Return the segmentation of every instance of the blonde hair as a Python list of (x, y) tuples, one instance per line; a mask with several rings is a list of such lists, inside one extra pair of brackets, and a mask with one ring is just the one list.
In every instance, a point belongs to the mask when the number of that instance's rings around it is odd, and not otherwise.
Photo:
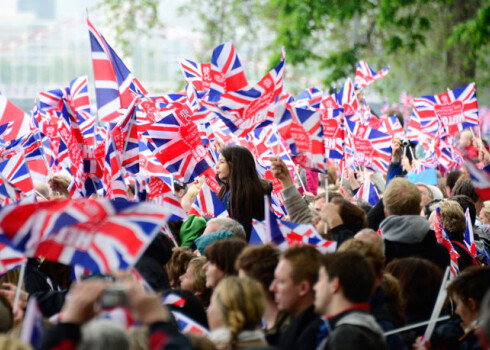
[(224, 322), (231, 334), (230, 345), (232, 348), (236, 345), (239, 333), (243, 330), (249, 329), (253, 330), (259, 327), (265, 310), (265, 295), (259, 283), (249, 278), (239, 278), (234, 276), (230, 276), (222, 279), (215, 289), (213, 296), (216, 303), (216, 308), (221, 315)]
[(447, 200), (439, 203), (441, 218), (441, 223), (445, 230), (449, 233), (456, 233), (460, 234), (464, 233), (466, 229), (466, 225), (465, 216), (461, 206), (458, 202), (451, 200)]
[(485, 218), (488, 220), (490, 220), (490, 201), (485, 201), (484, 204), (483, 209)]
[(407, 179), (403, 178), (395, 178), (389, 182), (389, 184), (383, 196), (383, 203), (388, 215), (419, 215), (420, 211), (421, 193), (419, 189)]

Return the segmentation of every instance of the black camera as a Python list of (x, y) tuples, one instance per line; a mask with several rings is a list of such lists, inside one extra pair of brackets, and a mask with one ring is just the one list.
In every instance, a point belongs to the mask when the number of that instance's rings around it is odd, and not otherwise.
[(407, 139), (403, 139), (402, 141), (402, 145), (404, 148), (410, 146), (410, 141)]

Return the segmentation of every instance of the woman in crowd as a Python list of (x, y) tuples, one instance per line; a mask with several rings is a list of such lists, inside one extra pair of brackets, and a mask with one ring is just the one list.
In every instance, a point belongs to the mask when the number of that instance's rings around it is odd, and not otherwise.
[(264, 216), (264, 195), (270, 195), (272, 190), (272, 186), (270, 182), (260, 179), (257, 172), (253, 156), (249, 150), (244, 147), (235, 145), (229, 145), (221, 149), (218, 162), (215, 167), (218, 181), (222, 186), (218, 195), (231, 217), (241, 223), (244, 227), (247, 234), (247, 242), (250, 236), (252, 218), (259, 220), (263, 220)]
[(232, 275), (236, 275), (239, 273), (235, 268), (235, 261), (237, 257), (247, 245), (247, 243), (240, 239), (236, 239), (235, 238), (218, 241), (212, 244), (205, 249), (205, 255), (208, 261), (204, 264), (203, 269), (205, 271), (206, 279), (206, 288), (214, 289), (222, 278)]
[(205, 272), (203, 268), (207, 261), (205, 257), (194, 257), (189, 263), (187, 268), (186, 273), (180, 276), (180, 284), (182, 289), (187, 290), (193, 292), (196, 297), (200, 300), (203, 307), (207, 307), (209, 305), (210, 293), (210, 289), (206, 287), (206, 279)]
[(244, 349), (249, 348), (258, 349), (267, 346), (264, 333), (261, 329), (261, 322), (265, 307), (265, 298), (263, 290), (257, 282), (247, 278), (228, 277), (221, 280), (213, 293), (208, 311), (208, 321), (211, 332), (209, 337), (214, 342), (218, 349), (233, 349), (237, 348)]

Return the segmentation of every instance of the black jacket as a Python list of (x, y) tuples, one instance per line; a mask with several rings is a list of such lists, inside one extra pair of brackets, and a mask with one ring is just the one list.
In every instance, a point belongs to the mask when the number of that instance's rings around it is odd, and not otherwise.
[(303, 333), (308, 327), (312, 323), (320, 318), (315, 314), (313, 305), (305, 310), (292, 320), (291, 324), (287, 327), (281, 336), (279, 343), (279, 349), (284, 350), (290, 349), (292, 350), (303, 349), (307, 349), (303, 346), (306, 345), (300, 341)]

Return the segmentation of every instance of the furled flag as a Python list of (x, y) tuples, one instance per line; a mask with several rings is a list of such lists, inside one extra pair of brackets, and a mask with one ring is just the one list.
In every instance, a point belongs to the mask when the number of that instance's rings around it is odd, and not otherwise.
[(0, 93), (0, 126), (8, 125), (0, 137), (4, 141), (11, 141), (16, 139), (26, 134), (29, 130), (29, 126), (30, 120), (29, 116), (24, 113), (21, 109), (8, 100), (6, 96)]
[(70, 265), (80, 265), (94, 273), (106, 273), (111, 271), (130, 268), (139, 258), (169, 218), (165, 209), (153, 204), (144, 202), (131, 202), (123, 200), (113, 201), (106, 199), (97, 200), (85, 199), (49, 201), (23, 205), (9, 206), (4, 207), (0, 213), (0, 237), (10, 240), (14, 248), (20, 251), (24, 251), (28, 257), (44, 257), (48, 260)]
[(90, 40), (92, 56), (98, 113), (100, 121), (111, 121), (120, 116), (118, 110), (121, 108), (127, 108), (133, 100), (133, 94), (130, 89), (131, 84), (136, 85), (139, 90), (146, 94), (145, 90), (102, 36), (87, 17), (87, 22), (89, 29)]
[(358, 191), (354, 197), (355, 200), (366, 202), (373, 206), (375, 206), (378, 202), (380, 198), (375, 187), (370, 180), (368, 176), (367, 178), (367, 175)]
[(206, 335), (210, 332), (203, 326), (199, 324), (195, 321), (189, 317), (182, 313), (177, 311), (172, 311), (172, 314), (177, 322), (178, 327), (180, 332), (187, 334), (192, 333), (202, 335)]
[(222, 202), (206, 183), (204, 183), (191, 208), (188, 214), (191, 215), (215, 217), (229, 217), (229, 214)]
[(7, 181), (11, 185), (22, 191), (24, 194), (28, 194), (34, 190), (34, 188), (31, 175), (25, 161), (23, 154), (18, 153), (10, 158), (0, 163), (0, 173), (1, 177)]
[(218, 105), (203, 101), (204, 106), (217, 113), (222, 120), (236, 136), (245, 136), (256, 127), (267, 121), (271, 122), (274, 118), (275, 106), (276, 99), (281, 94), (283, 87), (283, 80), (285, 69), (285, 61), (283, 60), (267, 74), (253, 87), (240, 90), (227, 92), (221, 95), (221, 99)]
[(414, 99), (413, 105), (418, 112), (421, 121), (435, 119), (439, 119), (450, 137), (466, 128), (478, 125), (478, 108), (475, 83), (469, 85), (437, 95), (424, 96)]
[(323, 128), (323, 134), (325, 150), (325, 155), (326, 159), (342, 159), (344, 151), (344, 124), (343, 109), (341, 108), (333, 109), (329, 108), (321, 111), (321, 120)]
[(1, 237), (0, 238), (0, 275), (4, 274), (19, 267), (27, 262), (27, 257), (22, 253), (16, 250), (11, 246), (9, 241)]
[(214, 102), (218, 102), (222, 94), (229, 92), (240, 90), (246, 87), (248, 84), (245, 74), (234, 47), (231, 41), (229, 41), (216, 47), (213, 51), (211, 61), (209, 101)]
[(20, 338), (21, 341), (27, 344), (30, 344), (33, 348), (37, 348), (43, 336), (45, 331), (43, 315), (40, 309), (37, 301), (35, 297), (31, 297), (28, 302), (22, 327)]
[[(356, 114), (360, 107), (359, 102), (356, 95), (352, 81), (348, 78), (345, 83), (342, 89), (337, 93), (335, 95), (336, 102), (338, 106), (344, 108), (344, 116), (350, 116)], [(334, 107), (337, 108), (339, 107)]]
[(444, 228), (442, 225), (440, 214), (440, 209), (437, 205), (436, 210), (434, 228), (436, 239), (438, 243), (445, 247), (448, 251), (450, 255), (450, 264), (451, 278), (455, 278), (459, 273), (459, 268), (458, 259), (460, 256), (454, 248), (454, 247), (446, 233)]
[(467, 208), (465, 212), (466, 225), (466, 229), (464, 238), (464, 242), (467, 247), (469, 252), (470, 252), (472, 257), (475, 258), (477, 257), (477, 250), (474, 238), (473, 228), (469, 212), (469, 208)]
[(346, 137), (346, 146), (351, 149), (351, 154), (356, 157), (359, 164), (372, 169), (375, 171), (386, 174), (391, 158), (391, 148), (392, 136), (379, 131), (358, 122), (354, 122), (348, 117), (346, 117), (346, 129), (348, 132), (348, 137)]
[(356, 90), (363, 88), (384, 77), (388, 75), (389, 69), (389, 65), (378, 72), (376, 72), (371, 68), (369, 66), (365, 60), (359, 62), (356, 69), (355, 82), (354, 86)]

